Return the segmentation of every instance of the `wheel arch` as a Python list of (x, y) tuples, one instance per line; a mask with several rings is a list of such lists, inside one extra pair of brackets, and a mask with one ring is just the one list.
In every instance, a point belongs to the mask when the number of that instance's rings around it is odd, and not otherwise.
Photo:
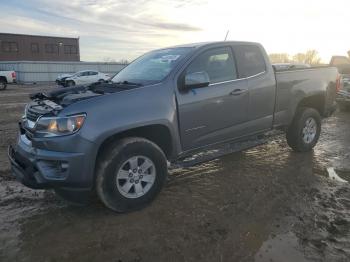
[(114, 141), (129, 137), (140, 137), (149, 140), (159, 146), (164, 153), (167, 159), (171, 159), (174, 154), (174, 146), (172, 140), (171, 132), (167, 126), (160, 124), (154, 124), (150, 125), (137, 127), (123, 131), (110, 135), (104, 139), (99, 145), (96, 155), (96, 164), (100, 155), (101, 156), (104, 149), (108, 147)]
[(318, 93), (307, 96), (301, 99), (297, 105), (295, 109), (295, 113), (302, 107), (309, 107), (314, 109), (318, 111), (321, 116), (324, 115), (325, 111), (326, 99), (326, 95), (323, 91), (322, 93)]
[(3, 80), (7, 85), (8, 81), (7, 83), (7, 78), (4, 76), (0, 76), (0, 80)]

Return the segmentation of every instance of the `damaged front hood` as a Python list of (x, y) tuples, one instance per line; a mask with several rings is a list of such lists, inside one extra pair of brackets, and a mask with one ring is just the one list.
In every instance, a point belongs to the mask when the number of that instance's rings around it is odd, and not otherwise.
[(136, 84), (129, 82), (125, 81), (121, 83), (115, 83), (111, 82), (103, 83), (98, 82), (85, 86), (80, 86), (68, 88), (57, 88), (54, 90), (49, 92), (32, 94), (30, 97), (33, 100), (50, 100), (64, 107), (76, 102), (83, 100), (89, 99), (103, 95), (124, 91), (139, 88), (144, 86), (140, 84)]
[(94, 98), (109, 94), (123, 91), (137, 88), (142, 86), (141, 85), (123, 84), (109, 82), (111, 83), (97, 83), (91, 84), (87, 86), (80, 86), (68, 88), (57, 88), (49, 92), (45, 92), (35, 93), (30, 96), (32, 102), (28, 104), (27, 108), (41, 115), (55, 115), (64, 108), (72, 104), (80, 101)]
[(57, 80), (62, 80), (66, 78), (74, 76), (71, 74), (61, 74), (63, 75), (59, 75), (57, 78)]
[(95, 97), (102, 95), (99, 93), (94, 92), (90, 90), (88, 89), (90, 88), (83, 86), (80, 87), (64, 88), (59, 88), (55, 90), (49, 92), (32, 94), (30, 97), (33, 101), (46, 101), (48, 100), (53, 102), (61, 106), (61, 107), (65, 107), (75, 102)]

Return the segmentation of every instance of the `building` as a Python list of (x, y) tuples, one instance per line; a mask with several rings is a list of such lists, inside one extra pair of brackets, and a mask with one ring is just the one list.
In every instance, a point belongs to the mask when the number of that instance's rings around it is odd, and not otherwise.
[(21, 34), (0, 33), (0, 61), (80, 61), (79, 38), (56, 37), (46, 36), (27, 35)]

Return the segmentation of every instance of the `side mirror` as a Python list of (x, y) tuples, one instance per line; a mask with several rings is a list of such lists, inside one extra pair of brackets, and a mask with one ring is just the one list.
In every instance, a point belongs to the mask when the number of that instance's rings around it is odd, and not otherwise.
[(185, 77), (185, 81), (184, 86), (185, 84), (185, 89), (198, 88), (206, 87), (209, 86), (210, 82), (209, 76), (206, 72), (202, 71), (200, 72), (196, 72), (188, 74)]

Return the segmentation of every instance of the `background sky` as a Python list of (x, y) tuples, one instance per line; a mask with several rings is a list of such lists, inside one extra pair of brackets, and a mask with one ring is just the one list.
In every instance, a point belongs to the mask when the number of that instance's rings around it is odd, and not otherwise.
[(292, 54), (299, 52), (304, 52), (308, 49), (316, 49), (322, 58), (323, 62), (328, 62), (332, 55), (346, 55), (346, 51), (350, 50), (350, 0), (285, 0), (208, 0), (72, 0), (0, 0), (0, 32), (75, 37), (80, 37), (80, 43), (81, 61), (101, 61), (109, 59), (119, 60), (124, 59), (132, 60), (143, 53), (152, 49), (185, 43), (223, 40), (227, 31), (230, 31), (228, 40), (239, 40), (260, 42), (264, 45), (268, 53), (285, 52)]

